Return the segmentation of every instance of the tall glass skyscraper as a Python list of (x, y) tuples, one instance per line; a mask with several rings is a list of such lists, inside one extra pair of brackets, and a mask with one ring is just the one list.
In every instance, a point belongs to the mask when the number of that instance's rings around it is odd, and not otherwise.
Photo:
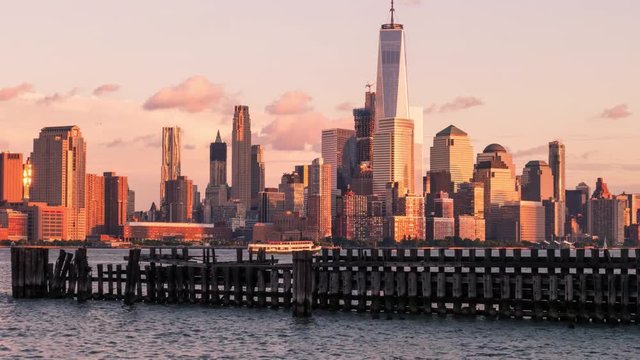
[(394, 14), (395, 10), (392, 6), (391, 11), (391, 23), (382, 25), (380, 31), (380, 35), (378, 61), (376, 91), (376, 119), (391, 118), (399, 118), (408, 119), (410, 115), (409, 110), (407, 75), (407, 69), (405, 51), (405, 38), (403, 25), (394, 23)]
[(403, 25), (394, 23), (394, 14), (395, 10), (392, 3), (390, 23), (382, 25), (380, 35), (376, 89), (375, 132), (373, 142), (373, 193), (380, 196), (385, 196), (386, 186), (389, 182), (397, 182), (402, 189), (402, 193), (414, 193), (415, 183), (414, 123), (410, 118), (408, 95), (404, 32)]
[(176, 180), (181, 174), (181, 159), (181, 129), (178, 127), (163, 127), (162, 132), (162, 156), (161, 177), (160, 192), (161, 204), (164, 203), (166, 181), (171, 180)]
[(233, 122), (232, 139), (232, 187), (231, 198), (238, 199), (248, 210), (251, 205), (251, 185), (252, 181), (251, 156), (251, 123), (248, 106), (239, 105), (235, 106)]

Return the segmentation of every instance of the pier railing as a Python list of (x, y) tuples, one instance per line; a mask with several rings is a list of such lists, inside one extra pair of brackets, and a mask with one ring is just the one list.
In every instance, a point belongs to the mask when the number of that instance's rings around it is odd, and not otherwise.
[(48, 250), (36, 248), (12, 248), (12, 288), (14, 298), (69, 297), (82, 301), (90, 299), (117, 299), (129, 304), (140, 302), (163, 303), (196, 303), (225, 306), (292, 308), (295, 315), (308, 317), (315, 308), (350, 311), (369, 312), (373, 314), (412, 313), (464, 314), (503, 318), (524, 318), (584, 321), (640, 323), (640, 249), (605, 250), (593, 249), (563, 250), (493, 249), (370, 249), (324, 250), (315, 256), (308, 252), (294, 252), (292, 264), (281, 264), (269, 258), (262, 252), (243, 259), (242, 249), (238, 249), (235, 262), (216, 261), (215, 249), (201, 247), (202, 255), (193, 256), (194, 249), (169, 248), (131, 249), (125, 263), (89, 265), (85, 249), (78, 249), (73, 254), (60, 249), (56, 263), (48, 263)]

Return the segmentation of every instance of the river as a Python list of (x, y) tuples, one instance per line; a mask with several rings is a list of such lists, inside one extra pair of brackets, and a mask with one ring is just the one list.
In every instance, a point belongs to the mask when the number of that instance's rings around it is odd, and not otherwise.
[[(390, 318), (373, 319), (369, 314), (315, 311), (311, 319), (296, 319), (286, 310), (208, 307), (200, 305), (171, 305), (139, 304), (129, 307), (115, 301), (91, 301), (81, 304), (69, 299), (55, 300), (15, 300), (11, 298), (10, 258), (9, 249), (0, 248), (0, 358), (93, 359), (190, 358), (311, 359), (375, 359), (640, 359), (640, 327), (581, 324), (571, 327), (564, 323), (538, 322), (527, 320), (486, 320), (482, 318), (395, 315)], [(126, 250), (90, 249), (87, 254), (90, 262), (123, 262)], [(232, 259), (236, 254), (234, 250), (217, 250), (219, 257)]]

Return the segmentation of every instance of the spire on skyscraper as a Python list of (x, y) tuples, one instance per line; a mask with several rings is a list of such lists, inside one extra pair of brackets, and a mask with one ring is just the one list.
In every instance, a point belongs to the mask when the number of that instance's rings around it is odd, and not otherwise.
[(220, 132), (218, 129), (215, 141), (215, 143), (220, 143), (222, 142), (220, 134)]
[(394, 5), (394, 0), (391, 0), (391, 7), (390, 11), (391, 17), (391, 25), (394, 25), (394, 14), (395, 10)]

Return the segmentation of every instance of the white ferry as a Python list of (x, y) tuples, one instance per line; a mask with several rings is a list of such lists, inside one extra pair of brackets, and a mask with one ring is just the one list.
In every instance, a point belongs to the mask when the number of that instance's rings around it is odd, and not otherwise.
[(321, 248), (321, 246), (316, 245), (311, 241), (270, 241), (272, 242), (260, 243), (250, 243), (248, 246), (248, 250), (254, 252), (264, 249), (266, 253), (290, 253), (296, 251), (302, 251), (306, 250), (315, 251), (319, 251)]

